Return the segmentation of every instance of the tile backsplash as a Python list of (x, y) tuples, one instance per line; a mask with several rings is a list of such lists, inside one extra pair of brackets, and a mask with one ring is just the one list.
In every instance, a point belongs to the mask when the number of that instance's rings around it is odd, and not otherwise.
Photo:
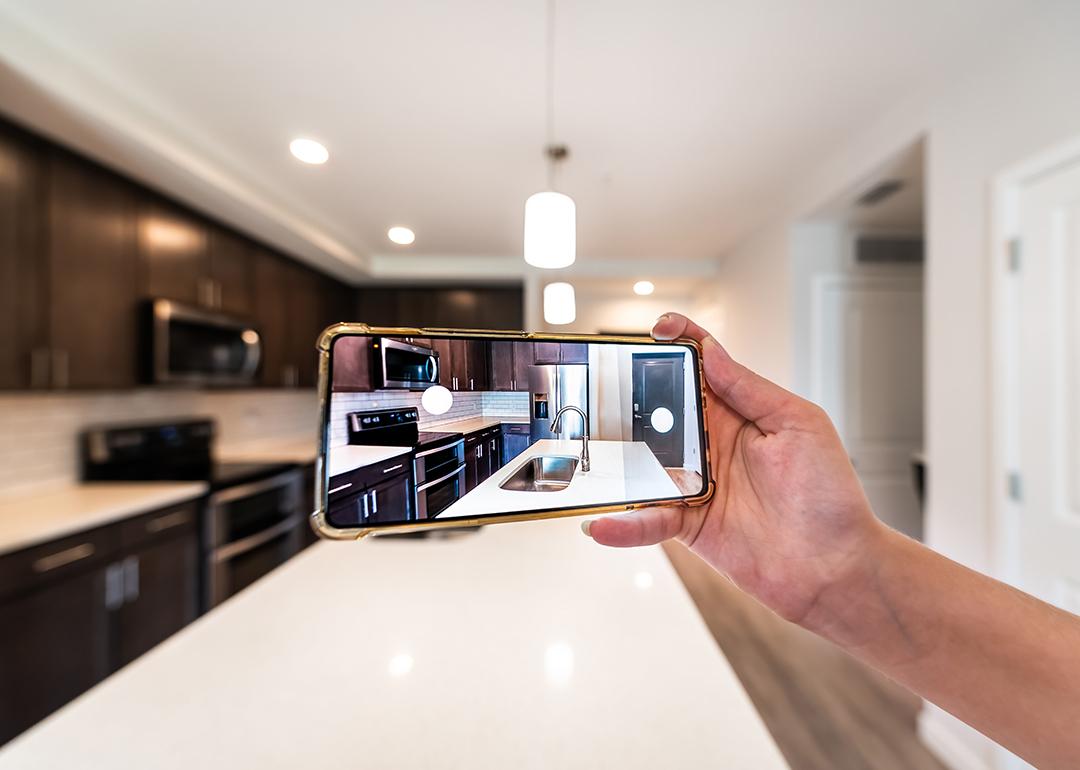
[(314, 440), (316, 433), (317, 398), (313, 392), (256, 390), (220, 391), (148, 390), (69, 394), (20, 394), (0, 395), (0, 495), (25, 491), (49, 484), (74, 482), (78, 476), (77, 434), (85, 427), (96, 424), (152, 421), (188, 417), (211, 417), (218, 423), (217, 446), (223, 448), (265, 441)]
[[(146, 390), (67, 394), (0, 394), (0, 496), (25, 492), (57, 483), (71, 483), (78, 480), (77, 434), (84, 428), (95, 424), (151, 421), (190, 417), (210, 417), (218, 423), (218, 448), (247, 447), (260, 442), (314, 441), (317, 400), (314, 392), (261, 390), (225, 391)], [(479, 416), (528, 417), (528, 393), (455, 393), (454, 404), (449, 413), (435, 417), (420, 411), (422, 428)], [(332, 404), (332, 446), (347, 442), (344, 415), (351, 411), (420, 405), (420, 393), (404, 391), (382, 391), (373, 393), (335, 395)]]

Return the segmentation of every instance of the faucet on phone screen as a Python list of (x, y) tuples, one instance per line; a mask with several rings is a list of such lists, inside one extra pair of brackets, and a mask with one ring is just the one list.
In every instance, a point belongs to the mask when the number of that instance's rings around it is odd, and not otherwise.
[(558, 410), (552, 423), (551, 428), (552, 433), (558, 432), (561, 419), (564, 413), (568, 411), (573, 411), (580, 415), (583, 425), (581, 463), (581, 468), (582, 472), (590, 472), (589, 443), (589, 421), (588, 416), (585, 411), (576, 406), (571, 405), (567, 405)]

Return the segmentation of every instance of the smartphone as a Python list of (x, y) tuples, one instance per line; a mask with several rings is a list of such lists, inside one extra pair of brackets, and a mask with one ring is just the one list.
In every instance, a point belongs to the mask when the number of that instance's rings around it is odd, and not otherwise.
[(320, 536), (335, 539), (629, 510), (655, 505), (704, 503), (712, 494), (700, 345), (691, 339), (660, 343), (647, 337), (579, 335), (440, 329), (370, 327), (365, 324), (337, 324), (325, 330), (318, 341), (320, 438), (313, 527)]

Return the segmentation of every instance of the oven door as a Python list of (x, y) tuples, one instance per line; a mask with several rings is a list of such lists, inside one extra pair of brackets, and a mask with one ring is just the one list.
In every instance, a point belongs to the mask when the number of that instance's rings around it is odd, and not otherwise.
[(439, 381), (439, 358), (437, 353), (429, 348), (414, 345), (388, 338), (379, 338), (374, 346), (380, 365), (381, 387), (385, 389), (400, 389), (423, 390)]
[(250, 585), (298, 553), (301, 548), (301, 527), (304, 522), (304, 516), (296, 515), (270, 528), (217, 550), (212, 555), (210, 568), (208, 606), (213, 607)]
[(428, 450), (417, 452), (414, 457), (414, 477), (416, 485), (422, 485), (428, 481), (443, 477), (460, 466), (464, 464), (464, 438), (452, 444)]
[(444, 476), (416, 486), (416, 510), (418, 520), (433, 518), (459, 499), (464, 494), (465, 486), (465, 466), (461, 465)]
[(149, 343), (146, 377), (153, 383), (172, 384), (246, 385), (254, 381), (261, 354), (260, 336), (255, 329), (240, 321), (166, 300), (155, 300), (151, 305)]

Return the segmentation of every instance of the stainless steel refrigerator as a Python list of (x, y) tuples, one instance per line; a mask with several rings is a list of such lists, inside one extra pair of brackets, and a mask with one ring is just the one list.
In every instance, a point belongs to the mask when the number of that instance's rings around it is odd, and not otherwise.
[(560, 431), (556, 434), (551, 431), (551, 425), (559, 409), (568, 405), (576, 406), (590, 415), (588, 364), (563, 364), (559, 365), (533, 365), (529, 367), (530, 401), (530, 441), (534, 442), (541, 439), (580, 439), (583, 433), (583, 426), (580, 416), (572, 412), (565, 414), (560, 425)]

